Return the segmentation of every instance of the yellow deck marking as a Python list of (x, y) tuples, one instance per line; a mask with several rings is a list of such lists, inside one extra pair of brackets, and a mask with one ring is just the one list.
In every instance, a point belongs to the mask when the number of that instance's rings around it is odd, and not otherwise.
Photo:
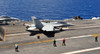
[[(20, 46), (31, 44), (41, 43), (46, 42), (52, 42), (54, 40), (43, 40), (45, 41), (41, 41), (33, 42), (25, 43), (17, 44)], [(6, 46), (1, 46), (0, 48), (3, 48), (14, 47), (14, 45), (10, 45)]]
[(38, 43), (49, 42), (54, 41), (52, 40), (45, 40), (43, 41), (32, 42), (26, 43), (19, 44), (20, 46), (30, 44), (34, 44)]
[(4, 40), (2, 41), (5, 41), (6, 31), (5, 29), (4, 31)]
[(92, 34), (92, 36), (96, 36), (100, 35), (100, 34)]
[(0, 48), (4, 48), (13, 47), (15, 45), (10, 45), (6, 46), (1, 46)]

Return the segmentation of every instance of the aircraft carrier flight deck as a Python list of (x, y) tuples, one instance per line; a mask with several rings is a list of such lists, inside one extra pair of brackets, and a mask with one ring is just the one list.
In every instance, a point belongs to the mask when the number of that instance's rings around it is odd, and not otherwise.
[[(11, 22), (9, 25), (2, 25), (2, 26), (5, 30), (6, 34), (5, 35), (5, 41), (1, 41), (0, 44), (0, 54), (99, 54), (100, 46), (100, 35), (99, 37), (100, 31), (100, 20), (74, 20), (76, 21), (71, 20), (67, 20), (64, 22), (70, 23), (68, 24), (72, 24), (72, 26), (69, 26), (64, 28), (65, 30), (57, 32), (53, 32), (55, 33), (51, 32), (49, 34), (49, 32), (46, 34), (47, 33), (43, 34), (42, 32), (38, 32), (37, 30), (32, 33), (33, 32), (26, 31), (26, 27), (24, 26), (23, 25), (24, 22), (16, 22), (15, 26), (14, 24), (13, 26)], [(15, 44), (17, 43), (19, 47), (19, 52), (15, 52)], [(66, 46), (62, 46), (62, 39), (65, 38), (66, 40)], [(95, 36), (94, 38), (93, 34), (98, 35), (98, 42), (95, 42)], [(54, 38), (56, 41), (56, 45), (58, 46), (54, 47), (53, 45), (53, 42)], [(24, 23), (32, 24), (32, 22), (26, 22)], [(37, 36), (40, 36), (38, 40)]]

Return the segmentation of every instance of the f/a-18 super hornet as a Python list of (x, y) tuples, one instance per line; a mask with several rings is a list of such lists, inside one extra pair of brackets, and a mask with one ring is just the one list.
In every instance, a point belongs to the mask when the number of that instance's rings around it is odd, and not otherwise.
[[(29, 30), (33, 31), (35, 29), (39, 29), (40, 31), (44, 31), (49, 32), (58, 31), (62, 30), (62, 27), (67, 26), (69, 26), (69, 24), (57, 22), (52, 22), (48, 23), (39, 21), (36, 17), (32, 16), (31, 18), (32, 18), (34, 24), (32, 24), (26, 29)], [(29, 25), (27, 24), (26, 24), (27, 26)]]
[(29, 27), (27, 27), (27, 31), (31, 32), (30, 36), (33, 35), (40, 33), (42, 33), (49, 37), (54, 37), (54, 34), (61, 31), (62, 31), (66, 30), (62, 28), (65, 27), (70, 26), (72, 25), (60, 22), (52, 22), (46, 23), (48, 22), (42, 22), (35, 17), (33, 16), (31, 17), (33, 21), (33, 24), (30, 25), (26, 24), (24, 25)]

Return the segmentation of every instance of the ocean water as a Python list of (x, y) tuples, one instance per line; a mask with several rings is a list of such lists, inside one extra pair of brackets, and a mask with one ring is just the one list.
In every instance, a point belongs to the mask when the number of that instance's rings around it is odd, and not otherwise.
[(91, 19), (93, 17), (100, 17), (100, 0), (0, 0), (0, 15), (4, 15), (13, 17), (18, 18), (22, 20), (31, 20), (31, 16), (35, 16), (39, 19), (44, 19), (55, 20), (59, 20), (70, 19), (74, 16), (80, 16), (85, 19)]

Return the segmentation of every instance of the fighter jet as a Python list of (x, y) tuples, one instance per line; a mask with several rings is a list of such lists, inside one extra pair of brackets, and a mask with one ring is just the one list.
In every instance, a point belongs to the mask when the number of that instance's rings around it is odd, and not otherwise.
[(4, 23), (7, 24), (7, 22), (18, 20), (16, 21), (20, 20), (19, 19), (7, 16), (0, 16), (0, 23)]
[[(31, 18), (32, 18), (34, 24), (30, 25), (27, 29), (28, 31), (32, 31), (36, 29), (39, 29), (41, 31), (50, 32), (57, 31), (61, 31), (62, 30), (62, 26), (66, 26), (65, 25), (67, 26), (69, 24), (58, 23), (60, 22), (55, 22), (47, 23), (39, 21), (36, 17), (32, 16)], [(28, 24), (25, 25), (28, 26)]]

